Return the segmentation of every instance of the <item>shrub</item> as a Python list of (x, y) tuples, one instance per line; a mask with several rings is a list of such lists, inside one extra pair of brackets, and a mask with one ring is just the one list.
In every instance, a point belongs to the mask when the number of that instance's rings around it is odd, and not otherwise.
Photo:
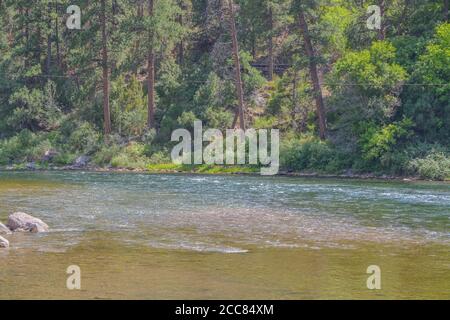
[(399, 140), (410, 135), (410, 129), (413, 125), (411, 120), (407, 119), (400, 122), (390, 124), (380, 128), (373, 126), (369, 126), (365, 133), (364, 133), (360, 139), (360, 144), (361, 146), (363, 159), (369, 161), (380, 159), (384, 154), (392, 152), (396, 147), (398, 140)]
[(103, 145), (99, 151), (94, 155), (93, 159), (94, 163), (100, 166), (110, 164), (113, 158), (120, 153), (121, 149), (117, 144), (114, 144), (110, 145)]
[(92, 154), (99, 149), (101, 135), (95, 130), (91, 124), (84, 122), (70, 135), (69, 141), (69, 145), (72, 152), (79, 152), (88, 155)]
[(69, 152), (63, 152), (58, 154), (53, 158), (52, 162), (55, 164), (60, 165), (69, 165), (74, 163), (77, 157), (77, 155)]
[[(330, 165), (331, 161), (336, 155), (336, 151), (328, 144), (314, 138), (305, 138), (307, 139), (295, 140), (290, 141), (282, 146), (281, 151), (281, 166), (286, 169), (295, 171), (310, 170), (317, 170), (324, 171), (333, 167), (332, 166), (328, 167)], [(334, 168), (339, 166), (335, 163), (334, 163)]]
[(142, 169), (146, 168), (148, 162), (148, 158), (144, 156), (145, 149), (145, 145), (133, 142), (127, 146), (115, 156), (111, 160), (111, 166), (118, 168), (138, 168)]
[(46, 139), (44, 135), (39, 136), (35, 134), (28, 130), (22, 130), (19, 134), (4, 141), (0, 142), (0, 163), (5, 164), (16, 162), (35, 161), (40, 159), (44, 155), (45, 151), (51, 148), (51, 143)]
[(149, 162), (151, 164), (156, 164), (171, 163), (172, 161), (169, 155), (166, 151), (160, 151), (155, 153), (150, 157)]
[(410, 168), (412, 172), (417, 173), (423, 178), (426, 178), (436, 180), (445, 180), (446, 178), (450, 178), (450, 158), (445, 154), (441, 152), (433, 152), (424, 158), (420, 159), (415, 159), (410, 161)]

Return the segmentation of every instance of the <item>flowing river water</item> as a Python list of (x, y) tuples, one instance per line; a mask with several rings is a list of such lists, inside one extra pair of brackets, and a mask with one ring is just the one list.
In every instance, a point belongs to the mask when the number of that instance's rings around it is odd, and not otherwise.
[[(67, 172), (0, 172), (0, 221), (6, 222), (8, 214), (18, 211), (30, 213), (48, 223), (52, 231), (45, 234), (15, 234), (7, 237), (12, 245), (9, 249), (0, 249), (0, 299), (18, 298), (23, 299), (49, 298), (54, 299), (322, 299), (433, 299), (450, 299), (450, 187), (449, 183), (398, 182), (272, 177), (169, 175)], [(74, 264), (81, 268), (81, 290), (68, 290), (66, 286), (66, 268)], [(381, 268), (382, 289), (373, 291), (367, 288), (367, 268), (374, 264)]]

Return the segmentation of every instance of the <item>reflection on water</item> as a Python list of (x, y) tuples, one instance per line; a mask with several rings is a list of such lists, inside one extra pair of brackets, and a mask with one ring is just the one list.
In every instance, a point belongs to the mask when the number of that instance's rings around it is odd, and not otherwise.
[[(31, 298), (42, 297), (59, 298), (293, 298), (450, 298), (450, 188), (449, 184), (381, 182), (263, 177), (166, 175), (91, 173), (27, 173), (0, 173), (0, 220), (5, 221), (9, 212), (24, 211), (40, 217), (51, 226), (52, 232), (42, 235), (16, 234), (10, 237), (11, 250), (0, 252), (0, 298)], [(81, 292), (65, 292), (65, 270), (71, 263), (82, 266), (85, 286)], [(384, 289), (379, 292), (368, 292), (365, 286), (367, 267), (373, 264), (382, 266)]]

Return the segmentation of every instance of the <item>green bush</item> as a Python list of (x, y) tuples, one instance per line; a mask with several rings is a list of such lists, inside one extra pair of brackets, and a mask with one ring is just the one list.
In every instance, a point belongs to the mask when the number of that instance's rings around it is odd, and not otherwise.
[(410, 136), (410, 129), (413, 125), (412, 121), (408, 119), (403, 120), (403, 121), (390, 124), (380, 128), (373, 125), (369, 125), (365, 132), (361, 137), (359, 142), (361, 146), (363, 159), (369, 161), (379, 160), (384, 155), (395, 150), (398, 140)]
[(445, 154), (441, 152), (433, 152), (424, 158), (411, 160), (409, 165), (412, 172), (419, 174), (422, 178), (426, 178), (436, 180), (444, 180), (450, 178), (450, 157)]
[(103, 145), (99, 151), (94, 155), (93, 160), (94, 163), (100, 166), (110, 164), (113, 158), (120, 153), (121, 149), (117, 144), (114, 144), (110, 145)]
[(307, 139), (292, 140), (282, 145), (280, 155), (281, 166), (288, 170), (300, 171), (307, 170), (313, 170), (326, 171), (332, 169), (336, 170), (339, 166), (337, 162), (332, 163), (331, 159), (336, 158), (336, 152), (329, 144), (313, 138), (305, 138)]
[(149, 162), (151, 164), (158, 164), (171, 163), (172, 161), (167, 151), (160, 151), (155, 153), (150, 157)]
[(69, 152), (64, 152), (57, 154), (52, 160), (53, 163), (59, 165), (69, 165), (74, 163), (77, 157), (77, 155)]
[(52, 149), (51, 143), (46, 138), (44, 134), (40, 135), (36, 135), (30, 131), (25, 129), (15, 136), (0, 142), (0, 163), (5, 164), (32, 161), (36, 161), (40, 160), (47, 150)]
[(74, 130), (70, 136), (68, 143), (70, 147), (72, 152), (82, 153), (87, 155), (91, 155), (99, 149), (101, 135), (95, 130), (91, 124), (84, 122), (75, 130)]
[(138, 143), (131, 143), (123, 149), (116, 155), (111, 159), (111, 165), (116, 168), (128, 168), (133, 169), (137, 168), (142, 169), (146, 168), (149, 161), (147, 157), (146, 158), (144, 154), (145, 150), (145, 145)]

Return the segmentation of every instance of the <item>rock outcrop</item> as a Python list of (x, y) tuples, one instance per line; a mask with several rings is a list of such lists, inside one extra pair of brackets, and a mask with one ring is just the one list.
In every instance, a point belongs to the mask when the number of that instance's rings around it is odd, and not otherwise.
[(10, 215), (8, 219), (7, 226), (11, 231), (16, 232), (30, 232), (34, 233), (43, 232), (48, 232), (49, 228), (47, 224), (46, 224), (41, 220), (25, 213), (17, 212)]
[(9, 241), (6, 239), (0, 236), (0, 248), (8, 248), (9, 246)]
[(7, 228), (4, 224), (0, 223), (0, 235), (8, 235), (12, 233), (9, 228)]

